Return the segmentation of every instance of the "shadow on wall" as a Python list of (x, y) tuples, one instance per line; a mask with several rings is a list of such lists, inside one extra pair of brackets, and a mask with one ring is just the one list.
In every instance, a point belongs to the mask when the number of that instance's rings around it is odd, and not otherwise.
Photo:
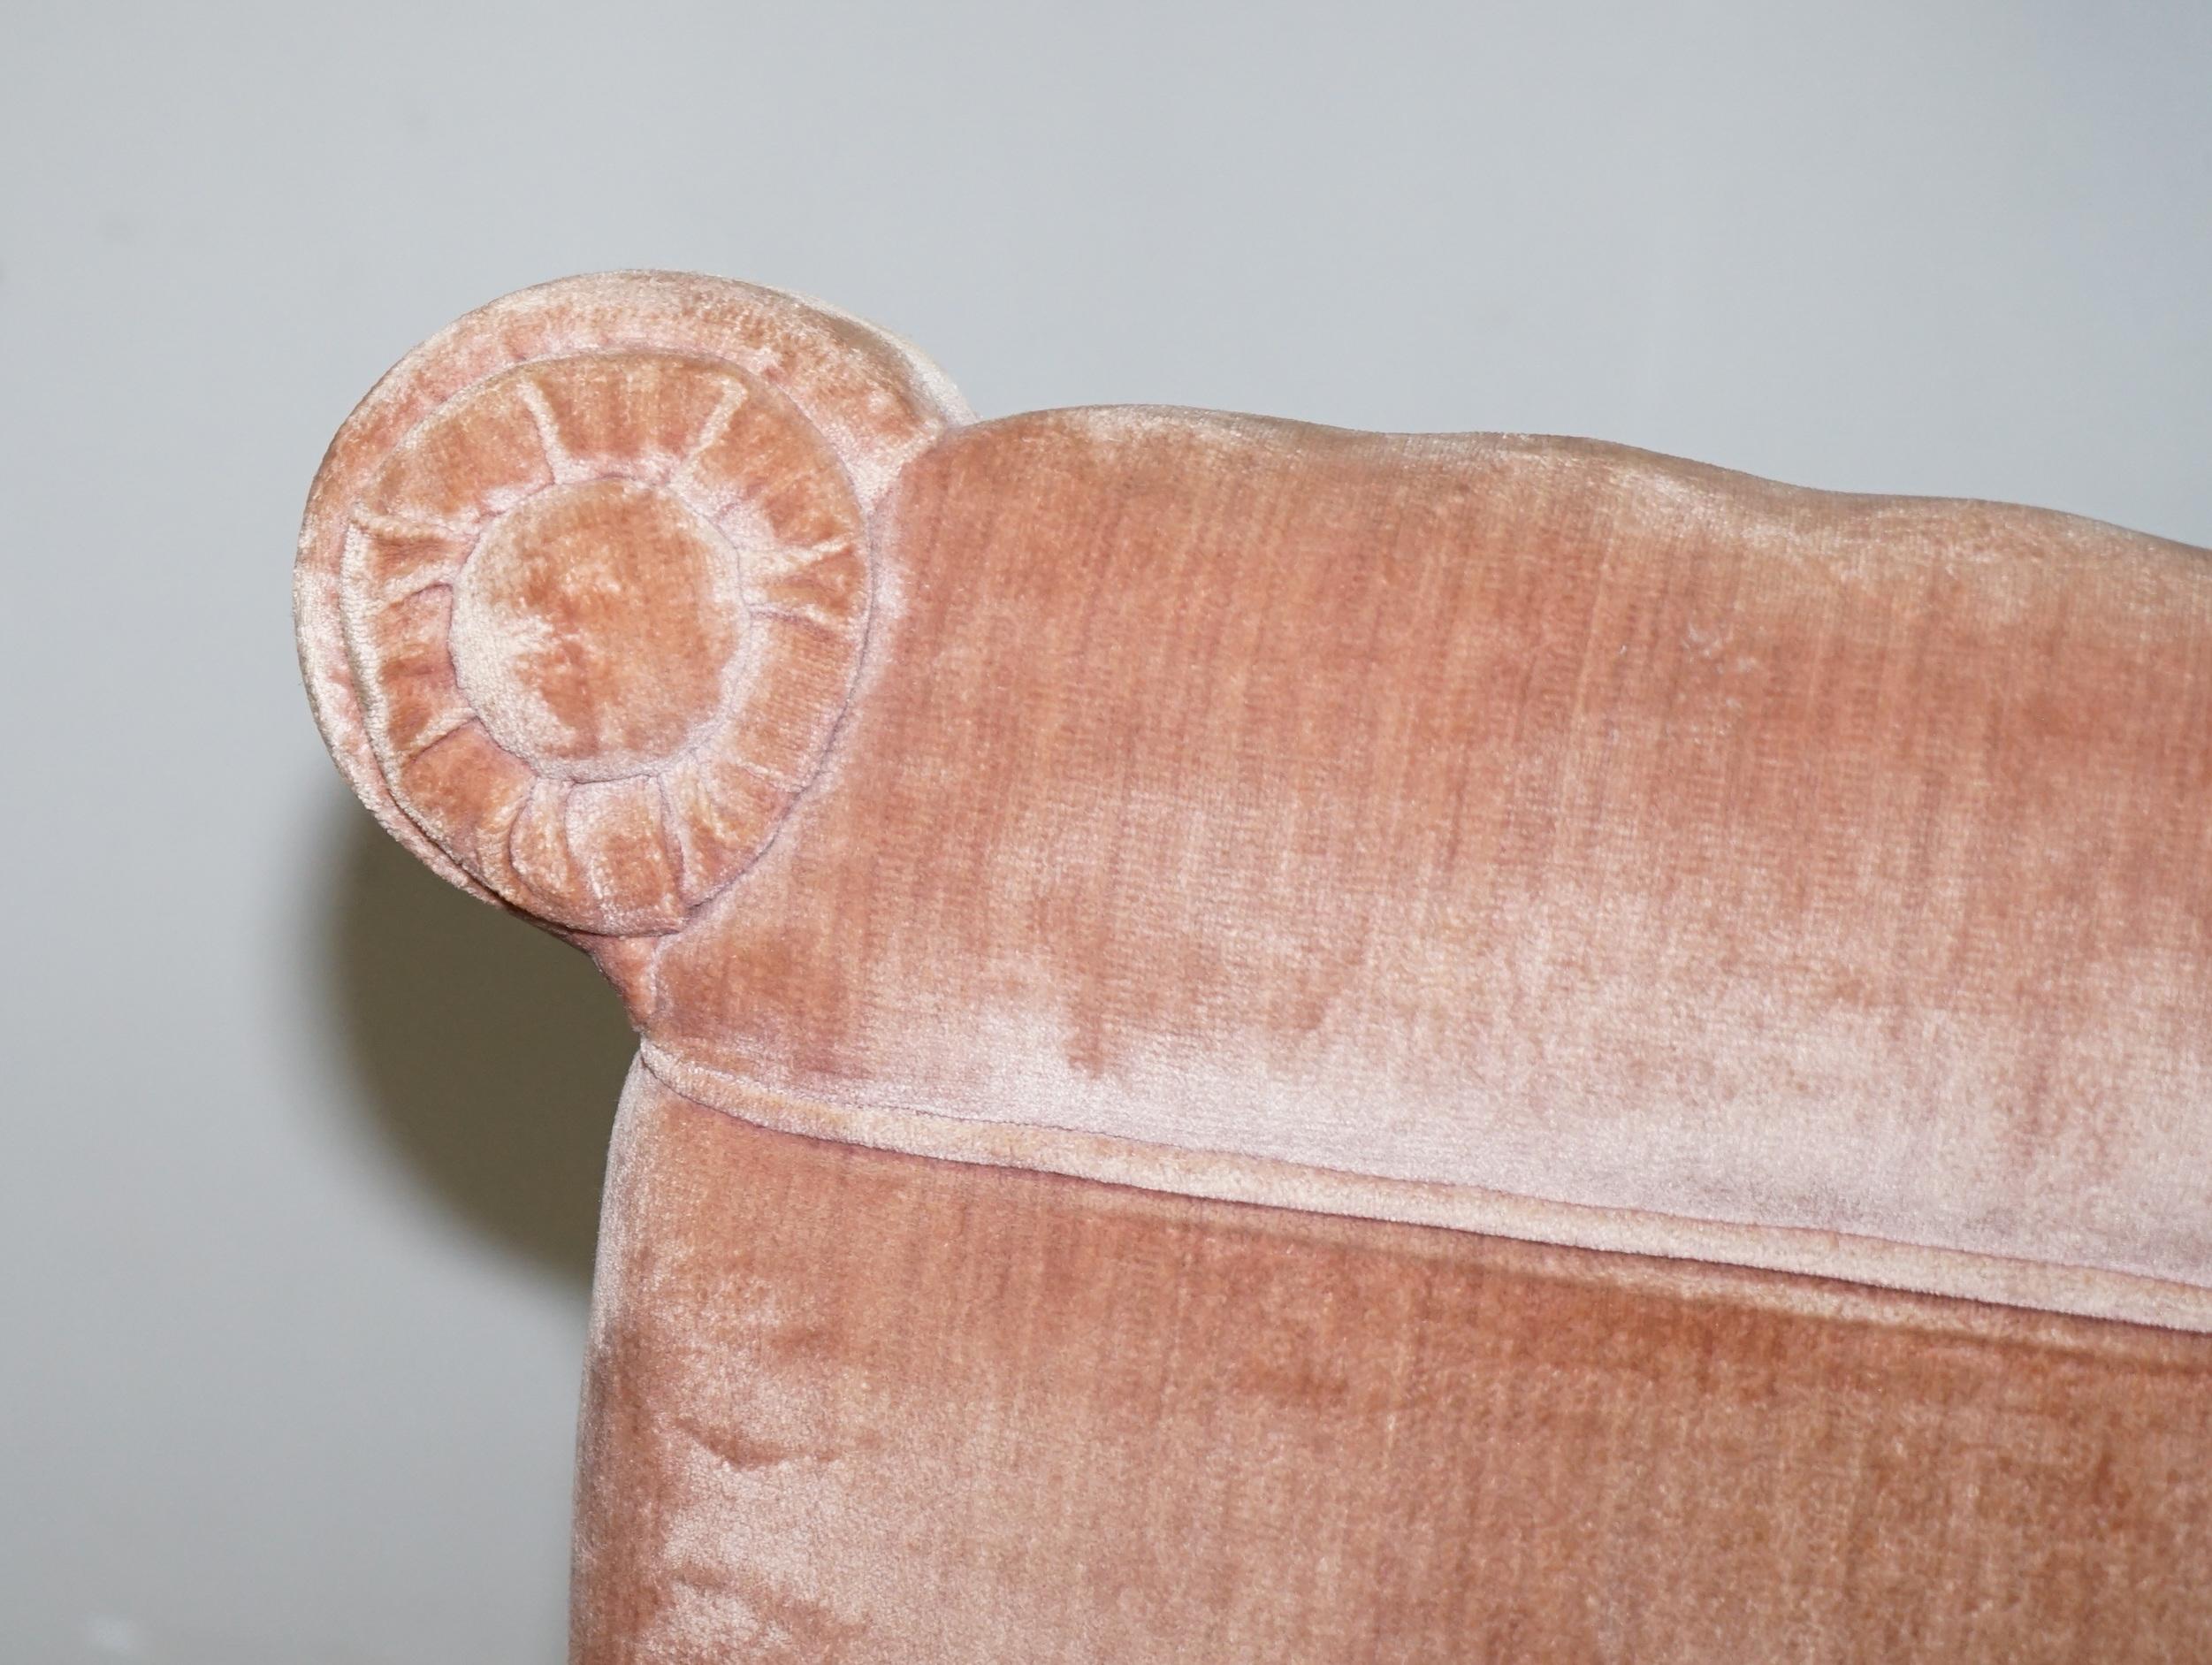
[(439, 881), (348, 800), (329, 936), (335, 1014), (380, 1130), (417, 1176), (474, 1228), (583, 1287), (590, 1281), (606, 1153), (619, 1091), (637, 1043), (614, 993), (581, 951)]

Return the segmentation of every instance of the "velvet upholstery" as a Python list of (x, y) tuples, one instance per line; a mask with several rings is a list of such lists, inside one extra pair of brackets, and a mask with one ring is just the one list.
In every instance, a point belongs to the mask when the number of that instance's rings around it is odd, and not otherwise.
[(303, 668), (332, 750), (365, 803), (437, 871), (591, 951), (643, 1036), (609, 1179), (579, 1500), (579, 1659), (1711, 1657), (1733, 1637), (1780, 1656), (1948, 1655), (2189, 1657), (2212, 1602), (2180, 1569), (2205, 1548), (2212, 1281), (2212, 556), (2044, 510), (1819, 493), (1583, 440), (1361, 434), (1217, 413), (1119, 408), (978, 420), (914, 348), (816, 302), (710, 279), (622, 273), (528, 290), (463, 319), (403, 360), (341, 428), (311, 493), (296, 582)]
[(961, 1165), (771, 1131), (682, 1099), (640, 1069), (623, 1104), (609, 1187), (584, 1426), (576, 1609), (579, 1657), (591, 1664), (711, 1661), (2195, 1661), (2212, 1656), (2212, 1336), (1442, 1230), (1202, 1200), (1038, 1173)]

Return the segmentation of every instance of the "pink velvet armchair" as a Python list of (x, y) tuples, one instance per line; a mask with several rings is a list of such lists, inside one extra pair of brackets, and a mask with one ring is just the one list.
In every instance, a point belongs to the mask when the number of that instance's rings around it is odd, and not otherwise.
[(608, 1172), (582, 1426), (574, 1617), (577, 1661), (2212, 1659), (2212, 555), (2058, 514), (1982, 503), (1835, 496), (1579, 439), (1366, 434), (1188, 409), (1099, 408), (975, 420), (945, 378), (904, 342), (814, 302), (708, 278), (632, 272), (556, 282), (475, 312), (405, 357), (345, 423), (312, 489), (296, 571), (300, 645), (314, 709), (347, 779), (386, 827), (442, 877), (572, 940), (605, 970), (641, 1035)]

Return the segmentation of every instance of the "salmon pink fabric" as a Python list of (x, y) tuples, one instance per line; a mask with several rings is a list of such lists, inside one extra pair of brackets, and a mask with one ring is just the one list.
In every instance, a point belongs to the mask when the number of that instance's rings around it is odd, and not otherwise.
[(1365, 434), (1217, 412), (1118, 407), (978, 419), (918, 350), (819, 302), (711, 278), (627, 272), (546, 285), (464, 317), (401, 361), (342, 427), (311, 493), (296, 577), (301, 660), (323, 730), (362, 800), (438, 873), (583, 946), (618, 987), (642, 1037), (607, 1201), (579, 1524), (580, 1658), (1710, 1658), (1733, 1638), (1759, 1654), (2191, 1655), (2212, 1609), (2176, 1570), (2205, 1546), (2212, 1281), (2212, 554), (2037, 508), (1826, 493), (1582, 439)]

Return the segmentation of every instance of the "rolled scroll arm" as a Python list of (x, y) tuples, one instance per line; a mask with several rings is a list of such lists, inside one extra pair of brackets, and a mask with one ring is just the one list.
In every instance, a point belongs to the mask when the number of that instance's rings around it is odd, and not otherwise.
[(965, 413), (948, 381), (904, 342), (827, 309), (770, 290), (703, 277), (641, 271), (576, 279), (516, 294), (469, 316), (411, 353), (362, 401), (334, 440), (309, 496), (295, 584), (301, 653), (317, 719), (349, 783), (389, 829), (447, 880), (570, 933), (622, 936), (671, 932), (757, 858), (820, 766), (847, 702), (868, 628), (871, 592), (869, 513), (902, 466)]

